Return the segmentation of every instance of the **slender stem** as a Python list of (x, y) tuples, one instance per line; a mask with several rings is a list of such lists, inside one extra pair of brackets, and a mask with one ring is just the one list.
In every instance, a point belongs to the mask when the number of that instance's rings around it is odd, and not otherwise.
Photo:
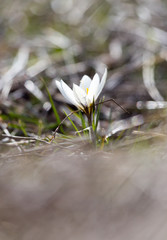
[(92, 142), (95, 147), (96, 145), (96, 135), (93, 129), (92, 124), (92, 118), (91, 114), (89, 114), (87, 115), (88, 121), (88, 122), (90, 129), (90, 137)]
[(118, 103), (116, 102), (117, 101), (112, 98), (111, 98), (107, 100), (105, 100), (103, 101), (95, 104), (95, 106), (101, 104), (112, 101), (118, 106), (125, 112), (129, 114), (130, 114), (125, 108)]
[(73, 111), (66, 116), (60, 123), (55, 130), (53, 137), (54, 139), (56, 135), (56, 134), (60, 127), (68, 117), (69, 117), (75, 113), (79, 112), (81, 110), (76, 110), (74, 111)]

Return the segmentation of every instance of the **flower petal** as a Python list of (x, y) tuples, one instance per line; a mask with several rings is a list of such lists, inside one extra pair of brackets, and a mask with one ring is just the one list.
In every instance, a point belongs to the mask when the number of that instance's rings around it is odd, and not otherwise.
[(86, 98), (86, 94), (84, 90), (82, 88), (75, 84), (73, 84), (73, 89), (74, 95), (77, 100), (81, 105), (86, 106), (87, 105)]
[(89, 89), (91, 82), (92, 81), (91, 78), (86, 75), (84, 75), (81, 80), (80, 82), (80, 86), (86, 93), (87, 91), (87, 89)]
[(62, 80), (60, 81), (62, 82), (56, 81), (56, 84), (59, 90), (64, 97), (65, 98), (71, 103), (77, 107), (78, 107), (78, 104), (74, 96), (74, 94), (71, 88)]
[(64, 91), (67, 97), (71, 103), (78, 107), (80, 106), (80, 105), (75, 97), (73, 92), (71, 88), (63, 81), (61, 81), (61, 84), (62, 88)]
[(100, 83), (99, 86), (97, 96), (96, 100), (97, 99), (101, 92), (104, 87), (105, 83), (106, 83), (107, 73), (107, 69), (106, 67)]
[(69, 100), (64, 92), (63, 88), (62, 90), (61, 82), (57, 80), (56, 81), (56, 85), (59, 90), (64, 97), (64, 99), (65, 97), (67, 101), (68, 100), (69, 102)]
[(93, 78), (92, 82), (91, 82), (87, 97), (87, 102), (89, 106), (92, 102), (93, 103), (94, 100), (95, 102), (97, 98), (96, 96), (98, 92), (100, 79), (98, 74), (96, 73)]

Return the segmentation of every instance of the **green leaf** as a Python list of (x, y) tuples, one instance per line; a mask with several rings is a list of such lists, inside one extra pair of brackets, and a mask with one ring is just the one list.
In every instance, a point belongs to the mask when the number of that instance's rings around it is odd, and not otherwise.
[[(81, 137), (81, 134), (80, 134), (78, 129), (74, 123), (71, 119), (72, 118), (68, 117), (69, 120), (76, 131), (79, 136)], [(64, 110), (65, 115), (68, 116), (68, 115)]]
[[(61, 122), (59, 115), (57, 111), (52, 97), (50, 93), (48, 88), (47, 87), (45, 81), (42, 79), (43, 82), (47, 92), (49, 99), (49, 100), (51, 104), (52, 109), (54, 113), (58, 126)], [(63, 134), (64, 132), (62, 125), (61, 127), (60, 125), (60, 130)]]
[(24, 124), (20, 119), (19, 121), (19, 126), (25, 137), (29, 136), (28, 135), (24, 126)]
[(96, 118), (95, 129), (95, 133), (97, 129), (97, 128), (100, 115), (100, 111), (101, 105), (100, 103), (97, 107), (97, 113)]
[(82, 125), (82, 128), (85, 129), (86, 127), (85, 119), (84, 118), (81, 112), (81, 110), (78, 115), (79, 115)]

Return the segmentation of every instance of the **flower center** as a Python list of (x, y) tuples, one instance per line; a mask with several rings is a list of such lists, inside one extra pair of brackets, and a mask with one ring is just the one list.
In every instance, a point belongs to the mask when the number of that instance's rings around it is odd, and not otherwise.
[(87, 95), (89, 90), (87, 87), (86, 90)]

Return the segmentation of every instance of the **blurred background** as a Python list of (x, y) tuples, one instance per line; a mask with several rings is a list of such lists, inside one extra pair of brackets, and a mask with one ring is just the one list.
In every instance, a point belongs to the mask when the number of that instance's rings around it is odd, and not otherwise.
[[(167, 124), (166, 120), (167, 78), (167, 1), (163, 0), (48, 0), (0, 0), (0, 240), (56, 240), (70, 239), (75, 240), (127, 240), (166, 240), (167, 193), (166, 188), (167, 177), (166, 158), (166, 142)], [(82, 76), (86, 74), (92, 77), (97, 72), (102, 75), (106, 66), (108, 70), (107, 82), (101, 96), (105, 96), (106, 100), (112, 97), (131, 113), (125, 113), (113, 102), (106, 103), (101, 106), (99, 135), (107, 139), (109, 143), (94, 152), (91, 148), (89, 142), (74, 136), (74, 130), (69, 121), (64, 122), (63, 127), (66, 134), (66, 139), (61, 136), (56, 139), (54, 144), (49, 144), (49, 137), (58, 125), (58, 121), (52, 107), (51, 96), (61, 120), (65, 116), (63, 110), (70, 111), (68, 106), (56, 87), (55, 80), (61, 78), (71, 87), (73, 82), (78, 84)], [(72, 118), (78, 127), (82, 129), (79, 121), (74, 115)]]
[[(41, 78), (45, 81), (49, 91), (52, 96), (60, 117), (64, 118), (64, 99), (56, 88), (55, 79), (61, 78), (71, 86), (73, 82), (78, 83), (84, 73), (92, 77), (96, 71), (103, 75), (104, 67), (108, 67), (108, 80), (103, 93), (106, 99), (112, 97), (129, 110), (133, 119), (134, 125), (130, 123), (132, 127), (141, 125), (145, 122), (151, 122), (150, 115), (152, 119), (156, 117), (157, 109), (161, 108), (161, 115), (158, 111), (158, 119), (155, 124), (160, 120), (160, 115), (164, 119), (163, 110), (166, 106), (166, 93), (167, 26), (167, 2), (158, 0), (118, 1), (102, 0), (71, 0), (65, 1), (51, 0), (7, 1), (1, 0), (0, 5), (0, 107), (1, 121), (7, 123), (11, 131), (18, 135), (23, 134), (23, 128), (28, 134), (32, 133), (39, 134), (53, 131), (57, 125), (46, 90)], [(114, 103), (108, 103), (102, 107), (101, 119), (106, 127), (105, 122), (124, 119), (130, 117), (123, 113)], [(113, 127), (109, 126), (106, 133), (112, 136)]]

